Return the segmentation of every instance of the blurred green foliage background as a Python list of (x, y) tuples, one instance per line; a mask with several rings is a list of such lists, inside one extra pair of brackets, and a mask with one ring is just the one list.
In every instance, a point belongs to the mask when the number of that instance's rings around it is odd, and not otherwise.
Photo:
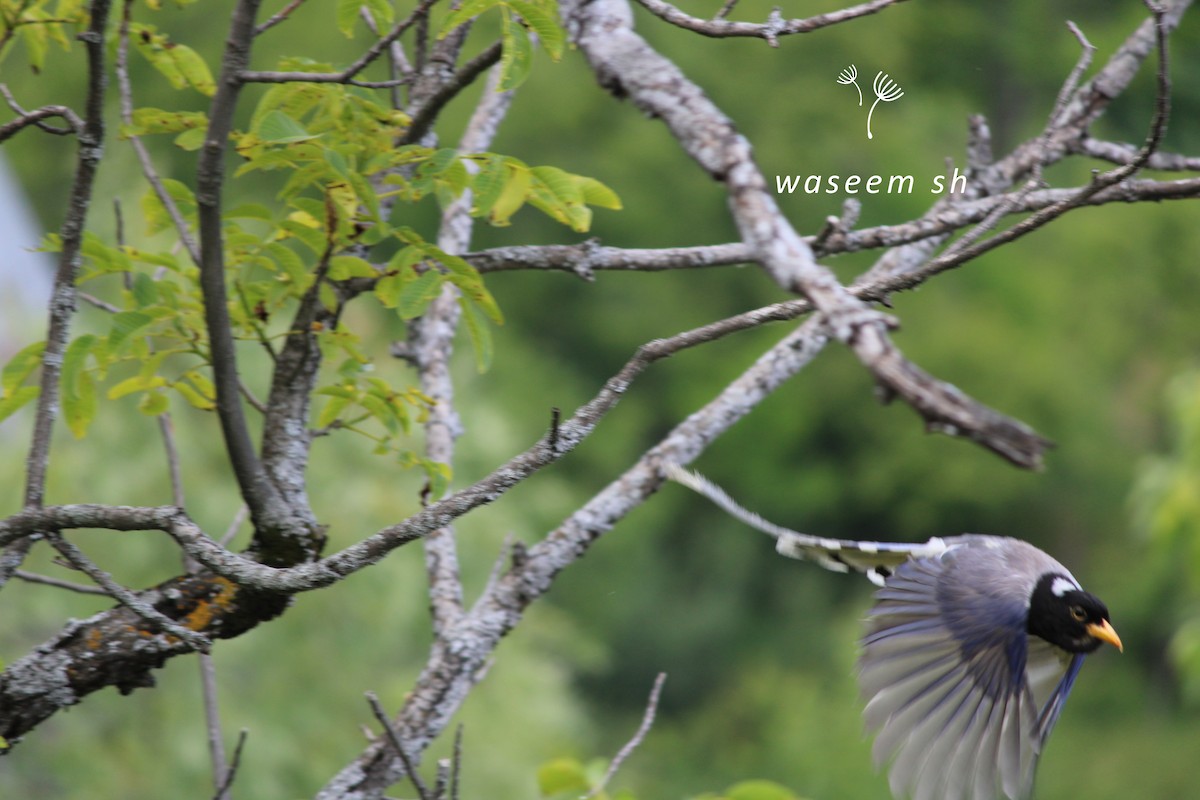
[[(918, 364), (1057, 441), (1044, 472), (1025, 473), (966, 443), (926, 435), (910, 410), (876, 403), (865, 370), (836, 346), (717, 443), (697, 466), (767, 518), (829, 536), (915, 540), (967, 530), (1021, 536), (1052, 552), (1109, 605), (1127, 651), (1099, 653), (1084, 671), (1040, 769), (1041, 800), (1193, 797), (1200, 738), (1200, 304), (1200, 211), (1194, 202), (1086, 209), (895, 300), (899, 344)], [(612, 755), (634, 730), (656, 672), (670, 673), (655, 729), (616, 780), (642, 798), (683, 798), (752, 777), (775, 780), (810, 798), (885, 798), (886, 780), (872, 772), (853, 675), (858, 622), (871, 600), (869, 583), (777, 557), (770, 544), (680, 488), (669, 488), (626, 519), (557, 584), (507, 641), (465, 711), (465, 797), (535, 798), (537, 766), (554, 757)], [(862, 226), (907, 221), (929, 206), (921, 183), (963, 160), (967, 114), (986, 114), (999, 153), (1039, 131), (1079, 50), (1063, 21), (1073, 18), (1097, 47), (1098, 66), (1145, 15), (1142, 3), (1029, 0), (975, 4), (928, 0), (783, 42), (777, 51), (756, 40), (707, 40), (637, 11), (638, 28), (708, 92), (752, 141), (765, 174), (915, 174), (917, 193), (864, 197)], [(415, 545), (332, 589), (301, 596), (285, 617), (215, 649), (227, 734), (250, 730), (235, 797), (308, 797), (363, 747), (367, 689), (397, 707), (421, 667), (429, 637), (421, 553)], [(640, 343), (783, 298), (767, 278), (750, 268), (600, 276), (589, 284), (563, 274), (503, 273), (487, 279), (505, 314), (492, 370), (481, 376), (463, 351), (457, 388), (466, 427), (453, 484), (465, 485), (544, 433), (552, 406), (570, 410), (590, 397)], [(577, 51), (555, 65), (541, 56), (492, 149), (601, 179), (621, 195), (625, 212), (598, 211), (592, 234), (608, 245), (646, 247), (733, 241), (723, 193), (681, 154), (661, 125), (599, 90)], [(196, 663), (185, 657), (161, 670), (158, 688), (124, 697), (107, 690), (41, 727), (0, 764), (0, 797), (206, 797), (211, 795)], [(651, 369), (581, 449), (459, 525), (468, 590), (478, 591), (506, 535), (533, 542), (608, 482), (682, 416), (696, 409), (790, 328), (779, 324), (682, 354)], [(50, 502), (169, 503), (171, 497), (155, 423), (116, 400), (83, 442), (60, 434), (53, 452)], [(310, 475), (313, 500), (337, 549), (415, 510), (420, 480), (346, 437), (318, 441)], [(189, 512), (212, 532), (224, 530), (238, 504), (212, 415), (178, 409)], [(107, 607), (96, 599), (18, 583), (4, 590), (0, 658), (9, 663), (74, 618)], [(4, 147), (48, 230), (61, 221), (73, 150), (69, 141), (27, 131)], [(268, 69), (282, 53), (345, 64), (364, 47), (332, 31), (327, 4), (313, 3), (259, 42), (254, 65)], [(1200, 154), (1200, 14), (1192, 12), (1173, 38), (1174, 111), (1164, 150)], [(106, 533), (73, 537), (129, 586), (150, 585), (178, 569), (178, 555), (163, 536)], [(30, 76), (10, 54), (3, 76), (24, 106), (82, 100), (81, 50)], [(133, 239), (140, 193), (132, 154), (112, 133), (90, 224), (111, 236), (110, 197), (122, 200)], [(209, 2), (158, 13), (154, 22), (216, 61), (229, 4)], [(863, 112), (834, 78), (850, 62), (866, 77), (885, 70), (905, 88), (905, 98), (876, 111), (873, 142), (862, 136)], [(1141, 142), (1153, 104), (1152, 72), (1147, 66), (1094, 132), (1117, 141)], [(27, 412), (0, 427), (0, 515), (19, 509), (29, 417)], [(505, 229), (478, 228), (476, 247), (583, 239), (526, 209)], [(780, 196), (792, 223), (807, 234), (840, 209), (842, 196)], [(137, 105), (180, 108), (181, 97), (139, 62)], [(368, 308), (356, 320), (381, 361), (401, 324)], [(150, 138), (166, 175), (191, 182), (192, 157)], [(437, 130), (452, 145), (478, 88), (449, 108)], [(272, 189), (254, 177), (230, 183), (230, 199), (270, 201)], [(830, 262), (846, 281), (873, 262), (870, 252)], [(785, 18), (840, 7), (840, 2), (786, 3)], [(1093, 165), (1051, 170), (1059, 186), (1083, 182)], [(250, 382), (262, 385), (264, 365), (249, 347), (242, 358)], [(733, 17), (764, 20), (771, 4), (746, 0)], [(434, 206), (404, 210), (431, 237)], [(688, 12), (710, 17), (719, 3), (681, 2)], [(40, 550), (30, 567), (62, 575)], [(84, 308), (79, 326), (102, 325), (99, 312)], [(470, 39), (476, 50), (489, 42), (485, 24)]]

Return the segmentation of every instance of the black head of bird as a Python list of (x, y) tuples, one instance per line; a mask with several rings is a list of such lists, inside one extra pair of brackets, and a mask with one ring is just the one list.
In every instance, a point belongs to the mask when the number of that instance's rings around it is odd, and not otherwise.
[(1095, 596), (1076, 587), (1069, 576), (1061, 574), (1046, 574), (1037, 582), (1030, 600), (1028, 623), (1028, 632), (1069, 652), (1086, 654), (1093, 652), (1106, 642), (1122, 650), (1122, 644), (1111, 624), (1107, 607)]
[(813, 561), (834, 571), (862, 571), (879, 586), (867, 618), (859, 664), (859, 684), (866, 703), (864, 714), (867, 727), (876, 734), (872, 752), (877, 766), (890, 762), (889, 784), (894, 796), (924, 800), (1019, 800), (1030, 796), (1037, 761), (1087, 655), (1105, 643), (1123, 649), (1104, 603), (1085, 591), (1065, 567), (1032, 544), (1008, 537), (968, 534), (908, 544), (829, 539), (801, 534), (775, 525), (743, 508), (704, 478), (668, 464), (665, 474), (702, 494), (739, 519), (776, 537), (780, 554)]

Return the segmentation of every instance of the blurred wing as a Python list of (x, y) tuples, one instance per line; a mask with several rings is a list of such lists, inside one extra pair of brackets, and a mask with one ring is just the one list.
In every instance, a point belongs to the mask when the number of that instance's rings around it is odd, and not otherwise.
[(876, 542), (833, 539), (805, 534), (776, 525), (738, 504), (721, 488), (699, 474), (685, 470), (677, 464), (665, 463), (662, 468), (668, 477), (704, 496), (731, 515), (745, 523), (776, 538), (776, 550), (782, 555), (798, 559), (809, 560), (833, 571), (846, 572), (853, 570), (864, 573), (876, 584), (882, 586), (885, 580), (901, 564), (912, 559), (934, 557), (945, 551), (949, 542), (938, 537), (921, 544)]
[[(991, 800), (1002, 795), (1016, 799), (1028, 796), (1041, 743), (1038, 705), (1026, 675), (1026, 661), (1036, 662), (1040, 685), (1061, 678), (1065, 669), (1056, 649), (1037, 645), (1032, 653), (1025, 630), (1026, 609), (1021, 599), (979, 589), (978, 585), (960, 579), (956, 562), (972, 560), (972, 546), (954, 547), (941, 556), (903, 563), (876, 594), (877, 602), (870, 612), (860, 662), (860, 686), (868, 702), (864, 714), (868, 729), (878, 732), (873, 751), (877, 766), (892, 758), (888, 781), (895, 796), (909, 795), (918, 800)], [(1061, 680), (1052, 695), (1065, 699)]]

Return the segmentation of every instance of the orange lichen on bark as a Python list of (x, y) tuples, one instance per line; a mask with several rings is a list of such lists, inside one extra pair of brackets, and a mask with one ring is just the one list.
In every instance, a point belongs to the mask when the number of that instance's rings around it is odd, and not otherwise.
[(218, 576), (214, 576), (211, 581), (216, 588), (211, 597), (198, 601), (195, 608), (183, 618), (183, 624), (188, 628), (195, 631), (202, 631), (210, 625), (214, 617), (228, 611), (232, 605), (237, 592), (237, 585), (225, 578)]

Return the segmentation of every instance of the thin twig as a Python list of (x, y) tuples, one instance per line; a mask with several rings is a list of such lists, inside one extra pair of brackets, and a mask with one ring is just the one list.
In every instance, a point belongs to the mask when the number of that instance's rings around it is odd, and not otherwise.
[[(175, 200), (167, 190), (141, 137), (135, 134), (127, 134), (128, 138), (137, 158), (144, 177), (167, 213), (181, 242), (194, 263), (200, 264), (200, 251), (193, 235)], [(134, 105), (128, 67), (129, 33), (133, 0), (124, 0), (121, 20), (119, 29), (115, 68), (117, 79), (121, 120), (127, 126), (132, 126)]]
[(235, 747), (233, 758), (222, 782), (212, 800), (227, 800), (230, 789), (239, 769), (243, 750), (247, 740), (248, 734), (248, 730), (244, 728), (239, 732), (238, 740)]
[(1096, 49), (1074, 22), (1068, 21), (1065, 25), (1080, 44), (1081, 51), (1076, 63), (1060, 88), (1042, 135), (1044, 157), (1035, 162), (1029, 178), (1019, 192), (1006, 193), (1004, 202), (998, 204), (982, 221), (956, 241), (943, 253), (943, 257), (952, 258), (955, 253), (965, 250), (989, 232), (1033, 191), (1041, 186), (1045, 165), (1050, 156), (1050, 144), (1065, 115), (1069, 100), (1076, 91), (1083, 74), (1091, 64)]
[(82, 594), (105, 595), (109, 594), (100, 587), (86, 585), (26, 571), (21, 569), (14, 570), (13, 576), (25, 582), (46, 585)]
[(641, 724), (635, 734), (621, 749), (613, 759), (601, 781), (586, 795), (581, 800), (588, 800), (598, 796), (605, 788), (623, 764), (641, 744), (653, 724), (656, 714), (662, 689), (667, 676), (666, 672), (659, 672), (656, 678), (647, 703)]
[(462, 745), (463, 735), (463, 724), (459, 723), (456, 728), (454, 739), (449, 790), (449, 800), (459, 800), (460, 777), (463, 751)]
[(905, 0), (872, 0), (850, 7), (802, 19), (783, 19), (777, 6), (769, 15), (766, 23), (730, 22), (723, 19), (727, 11), (723, 8), (712, 20), (695, 17), (684, 12), (663, 0), (637, 0), (640, 4), (653, 14), (671, 24), (702, 35), (715, 38), (738, 37), (763, 38), (773, 47), (778, 47), (777, 37), (784, 35), (802, 34), (878, 12)]
[[(82, 121), (74, 112), (67, 109), (71, 113), (62, 115), (68, 122), (68, 127), (62, 128), (50, 125), (40, 120), (32, 123), (44, 132), (59, 136), (77, 134), (82, 128)], [(26, 116), (30, 113), (19, 104), (6, 83), (0, 82), (0, 94), (10, 109), (19, 116)]]
[(375, 716), (383, 728), (388, 739), (404, 767), (406, 774), (414, 786), (421, 800), (432, 800), (424, 783), (416, 771), (408, 754), (398, 734), (391, 723), (376, 694), (369, 690), (365, 694)]
[(337, 73), (291, 73), (300, 77), (290, 77), (283, 80), (276, 76), (284, 73), (276, 73), (242, 70), (238, 74), (239, 80), (246, 82), (275, 82), (296, 80), (300, 81), (349, 83), (359, 85), (373, 85), (382, 88), (398, 84), (391, 82), (360, 82), (353, 79), (388, 49), (392, 43), (419, 20), (426, 17), (430, 9), (438, 0), (423, 0), (404, 20), (395, 24), (389, 33), (375, 42), (365, 53), (348, 67)]
[[(232, 783), (231, 769), (226, 762), (226, 756), (222, 733), (222, 726), (215, 666), (211, 654), (201, 653), (199, 657), (199, 669), (201, 681), (202, 697), (206, 726), (206, 731), (213, 782), (216, 791), (215, 800), (226, 800), (228, 793), (228, 786)], [(245, 733), (244, 729), (238, 743), (239, 752)], [(240, 752), (235, 757), (235, 762), (240, 756)]]
[(291, 2), (277, 13), (260, 24), (255, 29), (255, 36), (260, 35), (289, 18), (293, 11), (305, 2), (305, 0), (291, 0)]

